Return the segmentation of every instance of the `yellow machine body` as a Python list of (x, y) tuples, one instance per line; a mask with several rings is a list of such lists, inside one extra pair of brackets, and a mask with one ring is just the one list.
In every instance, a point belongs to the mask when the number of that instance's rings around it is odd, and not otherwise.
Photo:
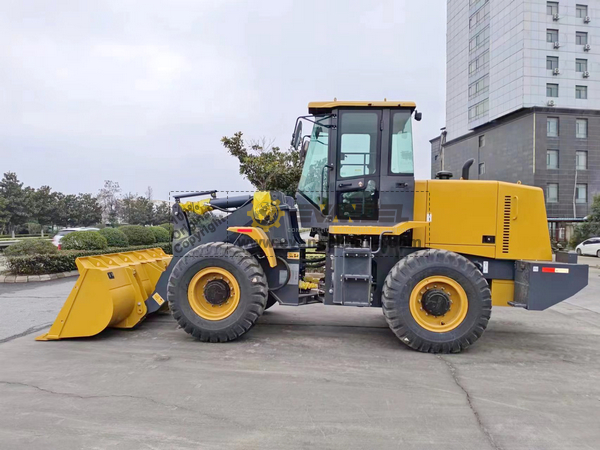
[(548, 230), (543, 192), (540, 188), (518, 184), (494, 181), (466, 180), (426, 180), (415, 182), (414, 221), (428, 221), (428, 226), (413, 229), (413, 239), (421, 247), (442, 249), (465, 254), (490, 258), (514, 260), (524, 259), (529, 260), (552, 261), (552, 252)]
[(119, 328), (132, 328), (145, 318), (147, 311), (145, 301), (154, 290), (158, 280), (167, 267), (172, 257), (164, 253), (163, 249), (155, 248), (144, 250), (77, 258), (76, 262), (80, 275), (71, 292), (48, 333), (35, 338), (42, 341), (94, 336), (108, 327)]

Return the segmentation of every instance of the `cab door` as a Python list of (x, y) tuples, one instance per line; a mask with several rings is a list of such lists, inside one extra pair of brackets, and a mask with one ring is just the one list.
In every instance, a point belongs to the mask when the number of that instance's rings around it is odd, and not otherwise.
[(382, 137), (381, 165), (380, 170), (381, 175), (380, 186), (380, 222), (393, 224), (413, 220), (414, 198), (414, 173), (412, 127), (412, 109), (386, 109), (383, 113), (383, 119), (384, 127)]
[(379, 180), (381, 144), (381, 131), (383, 127), (381, 110), (360, 110), (340, 110), (338, 118), (337, 149), (337, 163), (335, 167), (335, 216), (340, 222), (355, 221), (374, 221), (379, 219)]

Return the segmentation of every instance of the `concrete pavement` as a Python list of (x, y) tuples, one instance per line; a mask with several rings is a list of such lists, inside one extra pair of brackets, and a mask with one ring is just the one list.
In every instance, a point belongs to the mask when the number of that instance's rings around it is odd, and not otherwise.
[(52, 321), (72, 286), (72, 280), (0, 288), (3, 318), (0, 322), (0, 399), (0, 447), (26, 449), (50, 448), (179, 449), (327, 448), (476, 449), (596, 449), (600, 440), (600, 308), (600, 271), (592, 270), (590, 286), (571, 301), (542, 312), (495, 308), (487, 332), (472, 348), (462, 354), (439, 356), (417, 353), (404, 347), (388, 329), (380, 310), (310, 306), (296, 308), (275, 306), (240, 340), (225, 344), (202, 344), (188, 337), (169, 316), (155, 316), (133, 331), (110, 330), (95, 338), (56, 342), (33, 342), (34, 334), (15, 337)]

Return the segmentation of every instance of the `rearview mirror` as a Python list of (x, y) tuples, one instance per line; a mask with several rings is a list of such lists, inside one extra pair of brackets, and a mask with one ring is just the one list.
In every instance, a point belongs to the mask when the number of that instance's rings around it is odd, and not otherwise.
[(310, 143), (310, 139), (305, 139), (302, 144), (302, 146), (300, 150), (300, 160), (301, 164), (303, 163), (309, 148)]
[(294, 132), (292, 136), (291, 146), (295, 149), (297, 149), (300, 142), (302, 138), (302, 122), (299, 120), (297, 124)]

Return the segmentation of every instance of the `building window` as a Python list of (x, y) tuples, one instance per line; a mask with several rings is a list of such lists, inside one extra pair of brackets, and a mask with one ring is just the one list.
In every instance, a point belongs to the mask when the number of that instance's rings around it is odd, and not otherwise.
[(587, 184), (576, 184), (576, 203), (587, 203)]
[(474, 27), (485, 20), (489, 15), (489, 2), (485, 1), (487, 2), (475, 13), (470, 17), (469, 22), (469, 27), (472, 28)]
[(551, 56), (547, 56), (547, 70), (551, 70), (556, 69), (558, 68), (559, 60), (559, 58), (557, 57)]
[(481, 148), (485, 146), (485, 135), (480, 135), (478, 139), (478, 144), (479, 148)]
[(559, 118), (555, 117), (548, 117), (547, 120), (547, 137), (558, 137), (559, 133)]
[(588, 44), (588, 33), (586, 32), (576, 32), (576, 45), (584, 45)]
[(576, 88), (576, 99), (587, 99), (587, 86), (581, 86), (577, 85)]
[(553, 42), (551, 43), (558, 42), (559, 38), (558, 37), (558, 30), (556, 29), (547, 29), (547, 42)]
[(547, 169), (558, 169), (559, 167), (559, 151), (557, 150), (547, 150)]
[(479, 175), (484, 175), (485, 173), (485, 163), (480, 163), (479, 166), (479, 172), (478, 170)]
[(488, 90), (489, 82), (489, 78), (487, 75), (472, 83), (469, 87), (469, 97), (473, 97), (487, 91)]
[(489, 63), (489, 51), (485, 51), (487, 52), (483, 53), (469, 63), (469, 74), (472, 74), (484, 67)]
[(587, 151), (577, 151), (576, 154), (576, 170), (587, 170)]
[(470, 40), (469, 47), (470, 51), (473, 51), (480, 47), (489, 40), (489, 26), (480, 31), (475, 37), (474, 37)]
[(557, 84), (547, 83), (546, 88), (546, 93), (547, 97), (558, 97), (558, 93), (559, 85)]
[(588, 9), (587, 5), (578, 5), (580, 4), (576, 5), (576, 17), (579, 18), (585, 18), (587, 15), (588, 17)]
[(552, 2), (548, 1), (547, 4), (547, 14), (550, 15), (558, 14), (558, 10), (559, 4), (558, 2)]
[(469, 110), (468, 114), (469, 120), (474, 120), (484, 115), (488, 112), (489, 106), (489, 99), (486, 99), (469, 108)]
[(546, 196), (547, 203), (558, 203), (558, 184), (556, 183), (550, 183), (547, 185)]
[(576, 137), (579, 138), (587, 138), (587, 130), (588, 120), (586, 119), (576, 119)]
[(584, 72), (588, 70), (587, 67), (587, 59), (576, 59), (576, 72)]

